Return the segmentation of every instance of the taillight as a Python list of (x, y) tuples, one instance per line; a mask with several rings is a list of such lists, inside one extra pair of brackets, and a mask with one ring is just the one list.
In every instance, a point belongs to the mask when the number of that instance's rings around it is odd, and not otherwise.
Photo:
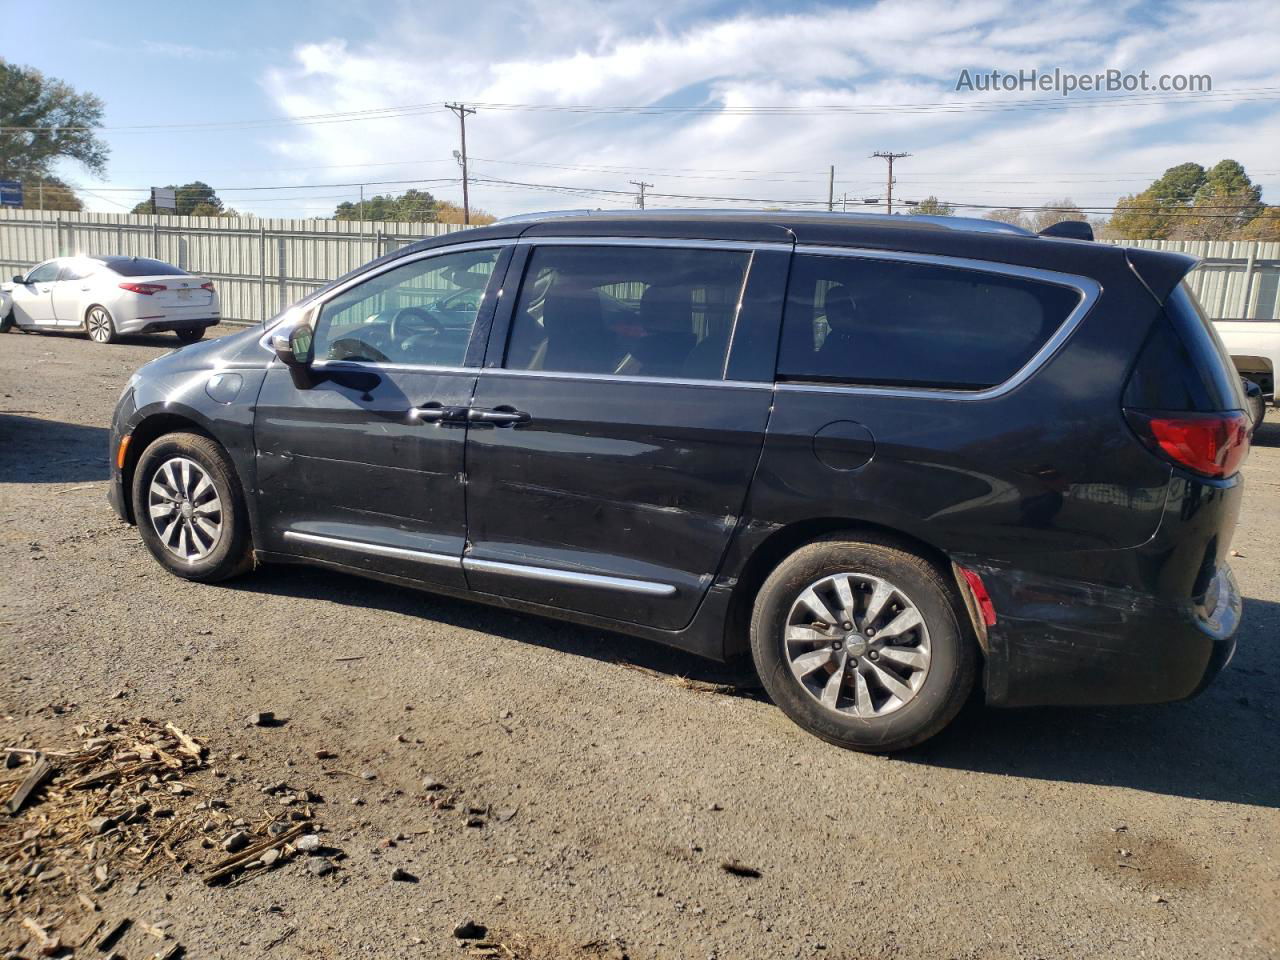
[(201, 284), (200, 288), (207, 291), (213, 292), (214, 286), (211, 281), (207, 281)]
[(1238, 471), (1248, 452), (1250, 433), (1250, 421), (1242, 411), (1219, 413), (1171, 412), (1153, 412), (1128, 409), (1125, 413), (1133, 429), (1149, 448), (1170, 462), (1202, 475), (1219, 478), (1231, 476)]
[(119, 288), (135, 293), (145, 295), (152, 295), (156, 293), (167, 289), (166, 285), (151, 283), (139, 283), (123, 282), (118, 284)]

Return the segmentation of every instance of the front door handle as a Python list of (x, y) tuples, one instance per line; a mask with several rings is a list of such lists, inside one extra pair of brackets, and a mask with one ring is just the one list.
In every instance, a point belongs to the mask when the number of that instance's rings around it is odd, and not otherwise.
[(531, 416), (526, 412), (516, 410), (509, 406), (500, 406), (492, 409), (474, 408), (469, 411), (468, 418), (472, 423), (488, 423), (497, 426), (510, 426), (530, 422)]
[(436, 423), (449, 421), (464, 422), (467, 418), (467, 408), (458, 406), (446, 406), (436, 401), (432, 401), (420, 407), (411, 408), (408, 412), (408, 418), (411, 423)]

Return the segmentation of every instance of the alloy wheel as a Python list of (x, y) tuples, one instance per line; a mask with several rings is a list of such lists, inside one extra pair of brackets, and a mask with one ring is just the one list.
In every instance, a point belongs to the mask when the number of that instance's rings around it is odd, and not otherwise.
[(151, 524), (161, 542), (171, 554), (190, 563), (204, 559), (218, 546), (223, 534), (223, 508), (215, 486), (203, 467), (187, 457), (174, 457), (164, 462), (154, 474), (147, 494)]
[(927, 677), (932, 659), (928, 630), (916, 604), (897, 586), (884, 579), (867, 574), (848, 572), (825, 576), (802, 591), (792, 605), (786, 621), (784, 643), (785, 658), (795, 679), (812, 698), (825, 708), (846, 716), (870, 718), (891, 714), (915, 698)]
[(100, 308), (95, 308), (89, 312), (88, 321), (88, 330), (90, 338), (96, 342), (105, 343), (110, 339), (112, 333), (111, 320), (106, 311)]

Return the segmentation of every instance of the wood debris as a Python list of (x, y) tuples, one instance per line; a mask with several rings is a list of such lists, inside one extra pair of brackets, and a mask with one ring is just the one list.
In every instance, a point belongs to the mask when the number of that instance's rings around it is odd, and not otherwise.
[[(165, 869), (203, 869), (207, 883), (238, 875), (237, 882), (280, 865), (294, 854), (289, 842), (312, 828), (310, 803), (319, 801), (310, 791), (267, 799), (270, 804), (247, 828), (217, 791), (222, 781), (208, 774), (207, 746), (175, 725), (142, 718), (126, 721), (91, 721), (74, 727), (80, 743), (71, 750), (0, 748), (16, 764), (0, 782), (0, 804), (9, 815), (0, 817), (0, 926), (24, 931), (28, 954), (67, 951), (67, 936), (105, 955), (132, 925), (165, 943), (157, 956), (174, 958), (183, 952), (164, 924), (101, 915), (97, 896), (118, 884), (135, 888)], [(250, 833), (249, 845), (232, 857), (213, 864), (209, 839), (226, 835), (234, 827)]]

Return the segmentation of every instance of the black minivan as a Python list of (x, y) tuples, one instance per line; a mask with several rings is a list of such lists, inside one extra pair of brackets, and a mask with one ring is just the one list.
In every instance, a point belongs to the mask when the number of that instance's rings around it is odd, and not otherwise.
[(1183, 281), (1194, 259), (1033, 233), (998, 223), (953, 218), (653, 211), (525, 217), (411, 244), (334, 282), (259, 329), (178, 350), (139, 369), (122, 395), (111, 427), (111, 502), (168, 570), (193, 581), (218, 582), (266, 560), (313, 564), (627, 633), (721, 660), (749, 655), (771, 699), (806, 730), (845, 747), (886, 752), (919, 743), (953, 719), (979, 675), (989, 705), (1153, 703), (1192, 696), (1229, 661), (1242, 603), (1225, 559), (1238, 511), (1249, 432), (1239, 380)]

